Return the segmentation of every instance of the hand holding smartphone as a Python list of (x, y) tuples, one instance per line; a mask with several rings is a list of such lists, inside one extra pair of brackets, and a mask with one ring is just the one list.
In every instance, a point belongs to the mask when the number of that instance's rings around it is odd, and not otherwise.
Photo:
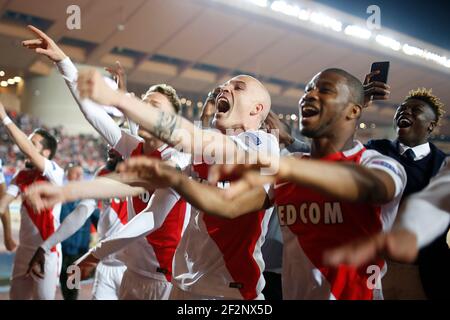
[(364, 83), (364, 88), (365, 96), (364, 107), (368, 106), (371, 101), (376, 100), (388, 100), (390, 93), (390, 87), (387, 85), (390, 63), (388, 60), (383, 62), (375, 62), (372, 64), (370, 73), (366, 75)]

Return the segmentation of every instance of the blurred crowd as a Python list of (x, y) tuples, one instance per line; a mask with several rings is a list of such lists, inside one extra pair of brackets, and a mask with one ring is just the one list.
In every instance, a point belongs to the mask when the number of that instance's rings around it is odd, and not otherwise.
[[(87, 174), (93, 174), (97, 168), (104, 164), (106, 153), (106, 147), (100, 137), (89, 134), (69, 135), (64, 132), (63, 126), (49, 128), (42, 124), (40, 120), (25, 114), (19, 114), (11, 113), (9, 117), (27, 134), (32, 133), (34, 129), (42, 127), (48, 130), (58, 138), (58, 151), (55, 157), (56, 162), (64, 168), (69, 164), (75, 162), (81, 164)], [(11, 177), (16, 172), (24, 167), (24, 157), (17, 146), (11, 140), (3, 125), (0, 128), (0, 159), (2, 159), (4, 164), (4, 172), (7, 177)]]

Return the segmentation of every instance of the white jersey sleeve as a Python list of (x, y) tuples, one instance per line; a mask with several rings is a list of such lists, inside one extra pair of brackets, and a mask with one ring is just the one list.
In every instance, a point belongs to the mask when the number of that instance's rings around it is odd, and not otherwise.
[(0, 158), (0, 184), (4, 184), (5, 182), (5, 178), (3, 170), (2, 161)]
[(144, 236), (153, 230), (154, 226), (154, 216), (153, 212), (144, 211), (138, 214), (116, 233), (99, 242), (91, 251), (94, 256), (100, 260), (110, 255), (123, 249), (139, 238)]
[(43, 174), (45, 177), (49, 179), (49, 181), (55, 184), (60, 186), (63, 185), (64, 175), (64, 170), (58, 165), (53, 161), (46, 159), (45, 160), (45, 168)]
[(256, 131), (246, 131), (236, 136), (229, 136), (238, 146), (247, 151), (256, 151), (263, 154), (268, 155), (279, 155), (280, 153), (279, 144), (275, 136), (262, 130)]
[(399, 213), (394, 228), (401, 228), (409, 230), (416, 234), (419, 248), (424, 247), (433, 241), (444, 232), (449, 225), (450, 221), (450, 163), (447, 167), (431, 180), (429, 185), (423, 190), (413, 195), (406, 200)]
[(48, 253), (53, 247), (69, 238), (71, 236), (78, 230), (82, 227), (87, 220), (95, 210), (97, 206), (96, 201), (92, 199), (83, 199), (77, 206), (63, 221), (56, 231), (48, 238), (46, 240), (41, 246)]
[(377, 151), (373, 150), (367, 150), (363, 153), (360, 164), (368, 168), (381, 170), (387, 173), (393, 180), (395, 184), (395, 198), (401, 196), (406, 186), (407, 178), (406, 172), (401, 164), (392, 158), (383, 155)]
[(119, 142), (123, 132), (115, 122), (108, 114), (105, 109), (105, 106), (100, 105), (89, 99), (81, 99), (77, 88), (78, 70), (72, 62), (69, 57), (68, 57), (56, 64), (58, 69), (65, 81), (69, 89), (85, 118), (106, 141), (109, 145), (114, 146)]
[(122, 130), (122, 133), (120, 138), (115, 145), (112, 145), (114, 149), (118, 152), (125, 158), (129, 158), (131, 154), (136, 148), (140, 142), (143, 142), (143, 139), (139, 137), (129, 133)]
[[(240, 134), (236, 136), (230, 136), (236, 144), (244, 150), (248, 152), (249, 155), (254, 156), (258, 155), (264, 157), (280, 157), (280, 150), (278, 141), (275, 136), (262, 130), (256, 131), (247, 131)], [(267, 168), (261, 168), (261, 175), (274, 175), (277, 171), (277, 166), (272, 166)], [(268, 191), (271, 185), (265, 185), (264, 188)]]
[(167, 216), (181, 197), (176, 192), (169, 188), (164, 189), (157, 189), (154, 193), (148, 207), (142, 212), (138, 214), (124, 226), (121, 230), (100, 242), (92, 251), (92, 252), (96, 258), (101, 259), (111, 254), (121, 250), (136, 240), (142, 237), (150, 234), (155, 230), (159, 229), (163, 224)]

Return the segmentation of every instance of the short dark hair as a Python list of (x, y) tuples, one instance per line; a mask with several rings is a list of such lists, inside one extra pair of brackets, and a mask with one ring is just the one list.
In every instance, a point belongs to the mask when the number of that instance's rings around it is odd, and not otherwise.
[(351, 93), (352, 101), (352, 102), (357, 104), (361, 106), (361, 108), (364, 104), (364, 89), (363, 85), (360, 80), (348, 72), (342, 69), (336, 68), (331, 68), (324, 70), (323, 73), (328, 72), (337, 74), (345, 78), (346, 80)]
[(167, 98), (174, 108), (177, 115), (180, 111), (181, 107), (181, 102), (178, 96), (176, 91), (172, 86), (165, 84), (158, 84), (150, 87), (146, 93), (147, 94), (154, 92), (157, 92), (162, 94), (167, 97)]
[(436, 121), (438, 125), (445, 112), (445, 106), (443, 102), (436, 96), (432, 93), (432, 89), (421, 88), (417, 88), (417, 89), (409, 91), (408, 95), (405, 98), (405, 100), (414, 99), (420, 100), (426, 103), (430, 106), (434, 113), (436, 117)]
[(50, 154), (48, 159), (51, 160), (55, 155), (57, 149), (57, 145), (58, 143), (56, 138), (46, 130), (42, 128), (39, 128), (35, 130), (34, 129), (33, 134), (38, 134), (43, 138), (42, 143), (44, 151), (45, 149), (50, 150)]

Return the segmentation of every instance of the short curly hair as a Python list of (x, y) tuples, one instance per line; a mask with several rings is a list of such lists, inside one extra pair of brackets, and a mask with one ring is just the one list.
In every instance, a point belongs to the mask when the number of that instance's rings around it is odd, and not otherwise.
[(172, 86), (165, 84), (158, 84), (150, 87), (146, 93), (146, 95), (153, 92), (157, 92), (162, 94), (167, 97), (169, 101), (172, 105), (174, 107), (175, 111), (178, 115), (181, 109), (181, 102), (178, 96), (176, 91)]
[(420, 100), (426, 103), (431, 107), (434, 112), (436, 116), (436, 122), (439, 123), (445, 112), (445, 104), (436, 96), (432, 93), (432, 89), (428, 89), (421, 87), (423, 88), (418, 88), (414, 90), (409, 91), (408, 95), (405, 98), (405, 100), (414, 99)]

